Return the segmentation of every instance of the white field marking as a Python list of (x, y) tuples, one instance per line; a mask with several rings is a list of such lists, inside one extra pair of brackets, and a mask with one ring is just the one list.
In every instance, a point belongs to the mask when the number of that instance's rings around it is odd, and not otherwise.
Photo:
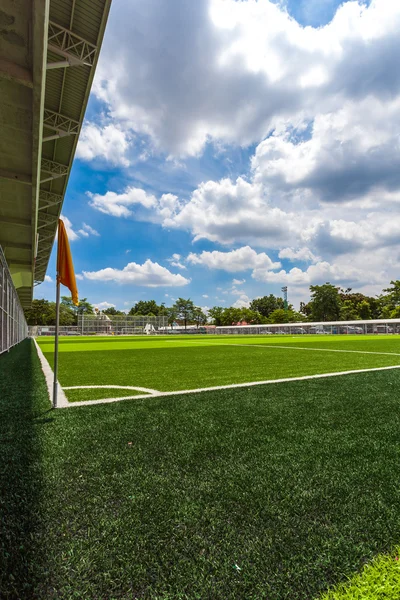
[(63, 388), (64, 390), (83, 389), (116, 389), (137, 390), (152, 395), (156, 395), (160, 393), (158, 390), (147, 388), (135, 386), (108, 385), (84, 385), (80, 386), (64, 386)]
[(320, 351), (346, 353), (372, 354), (375, 355), (400, 356), (400, 353), (388, 352), (371, 351), (351, 350), (341, 349), (319, 348), (314, 348), (291, 346), (286, 346), (271, 344), (238, 344), (234, 343), (229, 345), (235, 346), (246, 347), (270, 348), (291, 349), (299, 350), (316, 351)]
[[(356, 353), (363, 354), (383, 355), (392, 356), (400, 356), (400, 353), (390, 352), (370, 351), (324, 348), (315, 348), (292, 346), (286, 346), (273, 344), (246, 344), (222, 342), (211, 343), (205, 340), (185, 340), (185, 343), (194, 344), (198, 345), (203, 343), (212, 346), (218, 346), (222, 345), (229, 346), (250, 347), (254, 347), (271, 349), (275, 348), (284, 349), (304, 350), (322, 352)], [(167, 340), (171, 343), (178, 343), (182, 340)]]
[[(391, 366), (338, 372), (319, 374), (290, 378), (286, 378), (271, 380), (257, 381), (244, 383), (193, 389), (167, 392), (159, 392), (151, 397), (158, 397), (156, 398), (198, 393), (228, 389), (242, 388), (263, 385), (286, 383), (297, 381), (301, 381), (326, 378), (354, 374), (372, 372), (396, 369), (400, 369), (400, 365)], [(67, 407), (71, 408), (81, 406), (88, 406), (98, 404), (104, 404), (124, 401), (127, 400), (137, 400), (149, 398), (149, 395), (137, 395), (129, 397), (114, 398), (68, 403)]]
[[(49, 398), (52, 405), (53, 389), (54, 377), (54, 373), (49, 364), (41, 349), (37, 343), (35, 338), (33, 338), (41, 365), (45, 378), (48, 390)], [(58, 388), (57, 399), (57, 408), (61, 408), (68, 407), (70, 404), (59, 382), (57, 381)]]

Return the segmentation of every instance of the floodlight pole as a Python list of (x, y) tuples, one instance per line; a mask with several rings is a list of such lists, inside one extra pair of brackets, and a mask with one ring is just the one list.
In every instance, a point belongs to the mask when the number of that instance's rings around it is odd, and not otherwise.
[(53, 407), (56, 408), (57, 406), (58, 380), (57, 382), (58, 370), (58, 352), (59, 330), (59, 323), (60, 301), (60, 288), (59, 275), (57, 271), (56, 299), (56, 314), (55, 337), (54, 364), (54, 368), (53, 370), (54, 374), (53, 393)]
[(288, 290), (287, 286), (285, 286), (281, 288), (282, 293), (283, 291), (284, 301), (284, 308), (286, 312), (288, 309), (288, 301), (287, 290)]

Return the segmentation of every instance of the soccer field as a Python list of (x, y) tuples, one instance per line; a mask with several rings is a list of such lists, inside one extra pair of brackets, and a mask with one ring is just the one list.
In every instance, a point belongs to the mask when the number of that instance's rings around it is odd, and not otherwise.
[[(400, 366), (400, 338), (392, 336), (243, 336), (212, 336), (184, 335), (156, 337), (86, 337), (60, 338), (59, 380), (70, 402), (139, 396), (182, 391), (271, 381), (361, 370)], [(39, 338), (38, 343), (49, 363), (53, 367), (54, 338)]]

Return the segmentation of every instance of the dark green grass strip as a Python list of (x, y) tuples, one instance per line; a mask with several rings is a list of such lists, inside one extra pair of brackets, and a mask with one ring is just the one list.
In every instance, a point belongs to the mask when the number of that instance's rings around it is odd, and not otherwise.
[[(59, 363), (59, 379), (63, 386), (86, 385), (127, 385), (145, 387), (165, 391), (191, 389), (273, 379), (296, 377), (317, 374), (395, 365), (400, 365), (400, 356), (391, 356), (368, 354), (336, 353), (274, 348), (231, 346), (210, 346), (202, 347), (173, 347), (152, 349), (70, 352), (61, 352)], [(45, 353), (46, 357), (52, 366), (53, 353)]]
[(43, 558), (39, 555), (45, 551), (42, 523), (43, 465), (43, 431), (53, 423), (53, 416), (48, 398), (47, 390), (33, 343), (27, 340), (0, 358), (0, 599), (18, 599), (33, 598), (43, 566), (37, 563)]
[[(400, 487), (397, 480), (400, 469), (400, 372), (391, 371), (257, 387), (60, 410), (41, 415), (47, 406), (45, 389), (35, 357), (30, 356), (29, 341), (1, 359), (1, 490), (7, 484), (7, 503), (3, 502), (0, 535), (2, 553), (1, 598), (82, 599), (146, 598), (167, 600), (200, 598), (225, 599), (311, 600), (359, 570), (376, 555), (389, 552), (400, 542)], [(27, 380), (21, 381), (21, 363), (34, 362), (23, 371)]]
[(76, 389), (64, 390), (65, 393), (69, 402), (76, 402), (81, 401), (102, 399), (111, 398), (127, 397), (145, 394), (141, 391), (124, 389), (108, 388), (92, 389)]

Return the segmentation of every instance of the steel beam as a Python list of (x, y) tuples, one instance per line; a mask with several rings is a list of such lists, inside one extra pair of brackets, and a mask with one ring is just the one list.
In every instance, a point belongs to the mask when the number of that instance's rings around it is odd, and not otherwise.
[[(82, 65), (93, 67), (96, 56), (97, 47), (68, 29), (61, 26), (54, 22), (50, 21), (49, 24), (48, 45), (48, 49), (57, 54), (66, 58), (68, 62), (65, 66)], [(46, 68), (53, 68), (54, 63), (49, 63)]]
[(43, 190), (40, 190), (39, 195), (39, 209), (40, 211), (52, 206), (54, 206), (62, 203), (63, 199), (63, 196), (55, 193)]

